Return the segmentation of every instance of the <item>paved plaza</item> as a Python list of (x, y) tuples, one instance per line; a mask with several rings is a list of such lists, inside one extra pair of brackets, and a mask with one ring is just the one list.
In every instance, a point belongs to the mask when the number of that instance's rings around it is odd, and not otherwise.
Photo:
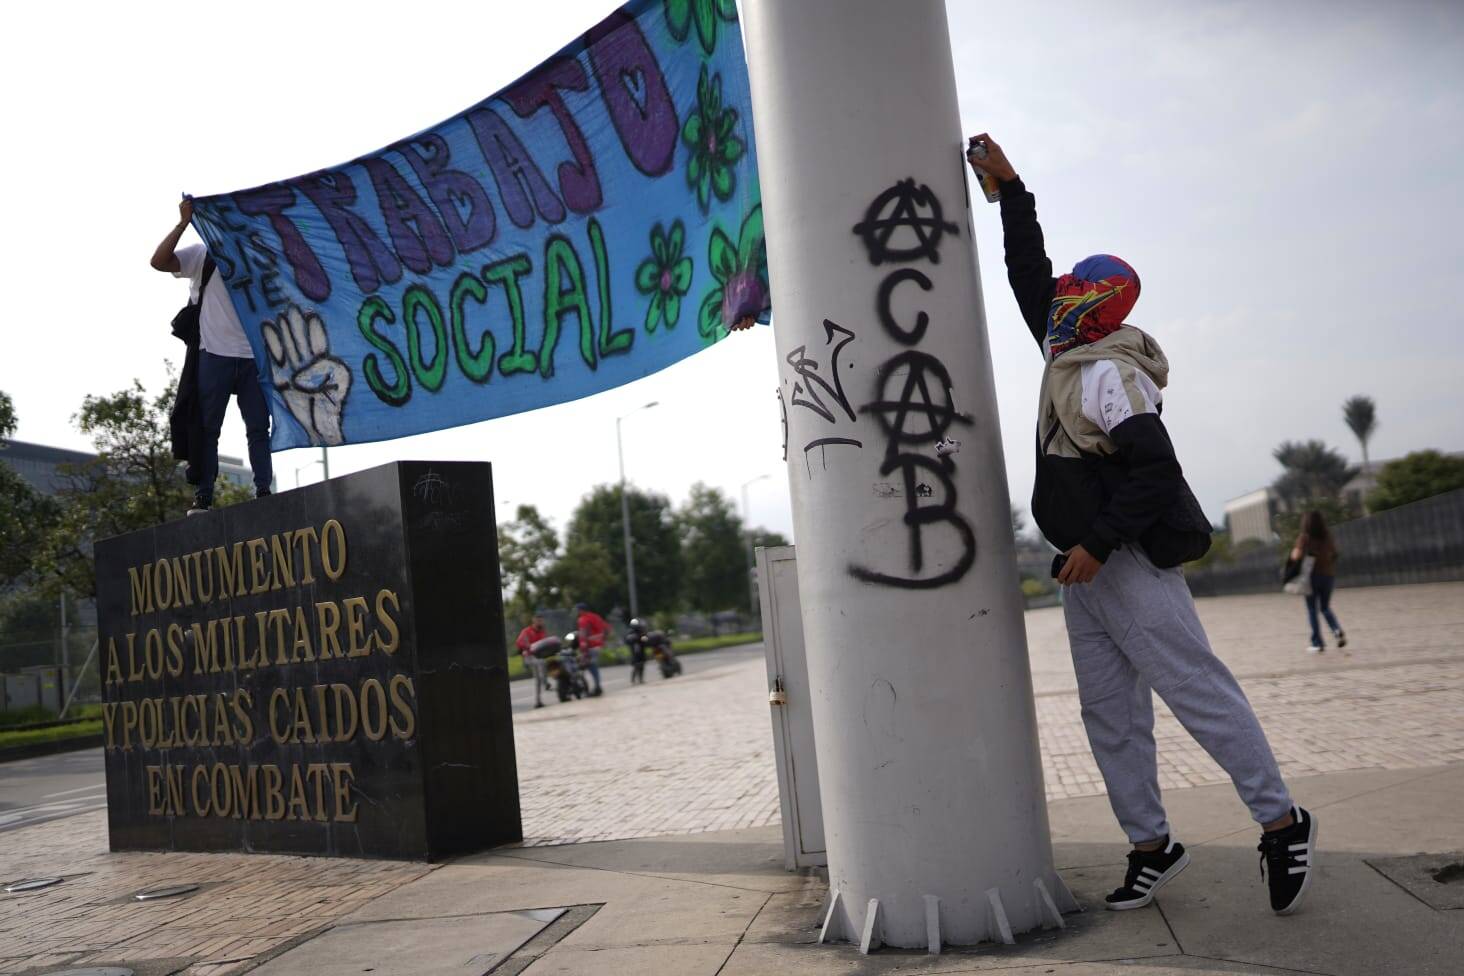
[[(107, 854), (105, 813), (94, 811), (0, 833), (0, 876), (66, 875), (67, 882), (45, 893), (0, 897), (0, 973), (57, 965), (158, 959), (158, 972), (219, 976), (243, 972), (345, 919), (379, 916), (392, 891), (429, 891), (443, 866), (236, 854)], [(604, 697), (515, 714), (525, 847), (478, 862), (523, 881), (526, 864), (575, 861), (573, 850), (669, 850), (586, 843), (734, 831), (766, 845), (765, 870), (777, 873), (777, 797), (763, 662), (750, 649), (688, 657), (683, 677), (614, 690)], [(1347, 649), (1306, 654), (1306, 625), (1299, 599), (1278, 594), (1203, 600), (1199, 610), (1219, 654), (1239, 676), (1302, 800), (1320, 803), (1343, 780), (1360, 796), (1375, 782), (1420, 782), (1464, 756), (1464, 583), (1339, 591), (1334, 605), (1351, 637)], [(1087, 748), (1059, 608), (1027, 614), (1046, 783), (1058, 840), (1103, 846), (1068, 855), (1075, 870), (1121, 857), (1120, 836), (1099, 799), (1103, 787)], [(1223, 819), (1213, 833), (1254, 849), (1241, 807), (1221, 773), (1161, 707), (1157, 723), (1162, 785), (1198, 826)], [(520, 907), (606, 902), (588, 881), (573, 891), (560, 884), (535, 893), (519, 886), (493, 904)], [(757, 895), (756, 911), (783, 906), (803, 919), (819, 899), (806, 880), (791, 875)], [(204, 883), (205, 891), (185, 901), (138, 906), (127, 898), (136, 889), (179, 880)], [(1412, 852), (1444, 841), (1419, 831), (1402, 839)], [(674, 847), (684, 859), (720, 848), (687, 846)], [(1085, 890), (1111, 880), (1105, 875), (1076, 881)], [(549, 968), (547, 959), (530, 973), (583, 970)], [(455, 902), (439, 905), (439, 914), (458, 914)], [(608, 871), (586, 870), (592, 881)]]

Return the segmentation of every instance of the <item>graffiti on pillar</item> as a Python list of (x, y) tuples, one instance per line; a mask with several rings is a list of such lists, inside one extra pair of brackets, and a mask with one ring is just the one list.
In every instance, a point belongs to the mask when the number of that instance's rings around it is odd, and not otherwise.
[(782, 461), (787, 462), (787, 452), (789, 436), (789, 425), (786, 401), (784, 399), (782, 389), (776, 391), (779, 402), (782, 433)]
[(921, 259), (939, 263), (938, 247), (945, 233), (958, 234), (957, 225), (944, 219), (941, 203), (927, 185), (917, 185), (912, 178), (900, 181), (880, 194), (871, 202), (862, 221), (854, 226), (854, 231), (862, 238), (872, 265)]
[[(814, 414), (823, 424), (835, 427), (845, 423), (854, 424), (857, 420), (857, 414), (844, 387), (842, 372), (853, 365), (840, 359), (844, 349), (858, 337), (854, 331), (829, 319), (822, 322), (825, 339), (823, 349), (813, 351), (819, 358), (810, 355), (806, 344), (793, 349), (784, 359), (792, 374), (783, 378), (783, 386), (790, 386), (788, 399), (784, 401), (779, 390), (784, 422), (784, 456), (786, 461), (789, 408), (802, 408)], [(822, 470), (828, 470), (828, 451), (830, 447), (863, 448), (862, 441), (846, 434), (828, 433), (826, 428), (805, 443), (803, 449), (806, 469), (811, 479), (814, 472), (814, 452)]]
[(827, 456), (828, 448), (841, 446), (862, 449), (862, 441), (851, 437), (830, 436), (817, 438), (808, 442), (804, 447), (805, 466), (811, 479), (813, 475), (813, 467), (812, 458), (814, 450), (819, 452), (819, 460), (822, 470), (827, 470)]
[[(959, 234), (957, 226), (944, 219), (940, 200), (929, 187), (912, 179), (903, 179), (877, 195), (853, 230), (864, 243), (871, 267), (891, 262), (906, 265), (890, 271), (881, 281), (875, 295), (876, 315), (886, 334), (902, 347), (876, 370), (873, 395), (857, 412), (873, 417), (885, 439), (885, 453), (878, 472), (884, 480), (873, 485), (877, 497), (903, 500), (906, 537), (905, 566), (898, 570), (849, 565), (851, 576), (872, 584), (915, 589), (943, 587), (962, 578), (976, 561), (975, 531), (958, 509), (955, 457), (962, 443), (950, 434), (957, 425), (969, 425), (972, 419), (957, 409), (949, 370), (937, 357), (919, 348), (932, 322), (927, 311), (919, 310), (909, 322), (897, 319), (894, 308), (895, 293), (912, 287), (928, 294), (935, 288), (930, 278), (911, 264), (939, 262), (939, 246), (944, 234)], [(957, 542), (957, 556), (932, 565), (925, 552), (929, 533), (943, 533)]]
[(839, 372), (839, 356), (843, 349), (856, 338), (855, 333), (825, 318), (823, 324), (826, 337), (826, 347), (829, 351), (827, 378), (820, 373), (820, 362), (808, 356), (806, 344), (799, 346), (788, 354), (785, 360), (799, 378), (793, 384), (791, 405), (806, 407), (830, 423), (837, 422), (832, 408), (836, 407), (852, 421), (857, 418), (845, 392)]

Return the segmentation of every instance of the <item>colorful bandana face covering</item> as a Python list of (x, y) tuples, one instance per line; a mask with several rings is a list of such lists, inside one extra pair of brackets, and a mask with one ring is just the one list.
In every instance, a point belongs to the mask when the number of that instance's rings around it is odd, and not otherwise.
[(1049, 358), (1054, 359), (1075, 346), (1095, 342), (1117, 330), (1136, 302), (1140, 291), (1139, 277), (1129, 264), (1112, 255), (1093, 255), (1078, 262), (1073, 271), (1058, 278), (1047, 321), (1047, 342)]

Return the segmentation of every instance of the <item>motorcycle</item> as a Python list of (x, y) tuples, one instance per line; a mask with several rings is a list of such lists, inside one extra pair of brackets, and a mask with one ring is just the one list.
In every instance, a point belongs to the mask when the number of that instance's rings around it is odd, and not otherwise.
[[(649, 630), (638, 618), (630, 620), (627, 642), (641, 649), (640, 659), (643, 663), (646, 652), (656, 659), (664, 680), (682, 673), (682, 666), (672, 650), (672, 640), (663, 631)], [(632, 680), (644, 681), (640, 671), (642, 663), (636, 662), (633, 654), (634, 669)]]
[(530, 649), (534, 655), (546, 661), (547, 674), (554, 684), (559, 702), (567, 702), (572, 698), (579, 699), (588, 695), (589, 689), (577, 662), (578, 654), (578, 635), (571, 633), (564, 638), (546, 637), (534, 643)]

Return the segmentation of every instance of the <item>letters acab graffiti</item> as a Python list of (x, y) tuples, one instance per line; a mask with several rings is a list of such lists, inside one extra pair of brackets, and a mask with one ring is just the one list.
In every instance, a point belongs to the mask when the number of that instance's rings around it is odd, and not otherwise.
[[(897, 476), (897, 481), (876, 483), (875, 495), (904, 500), (908, 570), (900, 573), (853, 565), (847, 570), (855, 578), (869, 583), (904, 588), (937, 588), (961, 579), (974, 563), (976, 552), (975, 532), (957, 506), (958, 496), (954, 478), (959, 441), (948, 436), (954, 424), (969, 425), (972, 419), (955, 409), (950, 372), (938, 358), (919, 348), (932, 322), (922, 309), (909, 324), (897, 321), (891, 304), (895, 292), (903, 284), (930, 293), (934, 287), (931, 279), (916, 267), (900, 267), (885, 275), (876, 291), (876, 314), (885, 333), (901, 347), (876, 370), (874, 398), (859, 407), (859, 412), (873, 417), (887, 440), (879, 476)], [(945, 233), (957, 234), (959, 228), (943, 219), (940, 201), (928, 187), (908, 178), (883, 191), (870, 205), (864, 219), (853, 227), (864, 243), (871, 267), (886, 263), (939, 262), (939, 242)], [(955, 559), (933, 569), (926, 567), (925, 535), (939, 529), (953, 536), (959, 547)]]
[[(734, 5), (634, 0), (514, 83), (450, 120), (344, 165), (195, 203), (195, 225), (208, 243), (273, 391), (274, 449), (381, 439), (486, 419), (584, 396), (652, 373), (723, 338), (731, 323), (749, 314), (767, 320), (769, 301), (745, 67)], [(696, 329), (677, 329), (683, 298), (697, 303)]]

